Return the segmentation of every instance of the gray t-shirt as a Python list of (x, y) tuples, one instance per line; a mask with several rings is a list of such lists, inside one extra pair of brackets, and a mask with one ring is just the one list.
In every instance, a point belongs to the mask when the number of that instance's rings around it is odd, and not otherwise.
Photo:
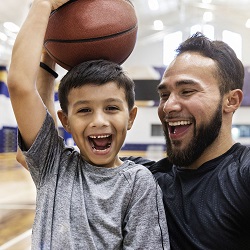
[(60, 249), (93, 250), (98, 249), (103, 250), (124, 249), (137, 250), (135, 249), (149, 250), (170, 249), (168, 231), (162, 199), (162, 194), (159, 187), (151, 173), (147, 168), (126, 160), (122, 165), (116, 168), (104, 168), (91, 165), (82, 159), (79, 153), (73, 149), (65, 146), (63, 139), (59, 137), (52, 118), (47, 114), (45, 121), (34, 143), (27, 152), (23, 146), (22, 140), (19, 135), (19, 145), (24, 152), (29, 169), (37, 189), (36, 213), (32, 236), (32, 250), (49, 249), (55, 250)]

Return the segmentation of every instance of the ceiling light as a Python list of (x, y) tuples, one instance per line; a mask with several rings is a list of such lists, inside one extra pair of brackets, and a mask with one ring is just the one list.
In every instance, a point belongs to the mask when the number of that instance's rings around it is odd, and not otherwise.
[(159, 4), (158, 0), (148, 0), (148, 5), (151, 11), (152, 9), (154, 11), (159, 9)]
[(202, 0), (202, 3), (207, 4), (209, 4), (213, 1), (211, 0)]
[(3, 27), (10, 31), (15, 33), (19, 32), (20, 29), (21, 28), (12, 22), (4, 22), (3, 26), (5, 26)]
[(234, 128), (231, 129), (233, 138), (236, 139), (238, 139), (240, 136), (240, 132), (239, 128), (234, 127)]
[(14, 45), (15, 41), (15, 39), (9, 38), (8, 40), (8, 44), (12, 46)]
[(155, 20), (154, 23), (154, 30), (163, 30), (164, 26), (162, 21), (160, 20)]
[(7, 41), (7, 35), (3, 34), (5, 33), (0, 32), (0, 40), (5, 41)]
[(246, 22), (245, 26), (246, 28), (250, 28), (250, 20), (249, 18)]
[(209, 22), (213, 20), (213, 13), (211, 12), (205, 12), (203, 15), (203, 19), (205, 22)]

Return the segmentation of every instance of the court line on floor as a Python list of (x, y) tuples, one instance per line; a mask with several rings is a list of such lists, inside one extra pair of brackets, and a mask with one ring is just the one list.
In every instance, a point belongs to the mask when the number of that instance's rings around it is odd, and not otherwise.
[(30, 229), (18, 236), (5, 243), (1, 246), (0, 245), (0, 250), (6, 250), (11, 247), (15, 245), (21, 241), (31, 236), (32, 232), (32, 229)]
[(0, 204), (0, 210), (25, 210), (23, 209), (28, 210), (35, 210), (35, 208), (36, 206), (32, 204)]

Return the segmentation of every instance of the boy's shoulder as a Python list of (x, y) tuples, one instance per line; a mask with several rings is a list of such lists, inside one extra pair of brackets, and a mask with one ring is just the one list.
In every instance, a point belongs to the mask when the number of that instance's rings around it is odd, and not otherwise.
[(123, 169), (122, 173), (128, 177), (126, 178), (130, 178), (134, 180), (137, 179), (144, 179), (146, 180), (150, 178), (154, 179), (152, 174), (150, 170), (146, 167), (144, 165), (138, 164), (134, 162), (129, 160), (125, 160), (123, 164), (125, 166)]

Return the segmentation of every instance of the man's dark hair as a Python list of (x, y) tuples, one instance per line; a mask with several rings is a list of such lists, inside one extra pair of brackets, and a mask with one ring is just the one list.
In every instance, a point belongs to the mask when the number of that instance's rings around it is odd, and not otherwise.
[(237, 57), (233, 49), (229, 45), (222, 41), (216, 41), (218, 40), (213, 41), (209, 39), (201, 33), (197, 32), (185, 41), (178, 46), (180, 47), (176, 48), (177, 56), (185, 52), (190, 51), (197, 52), (206, 57), (208, 57), (216, 61), (217, 67), (217, 71), (219, 78), (219, 87), (221, 95), (223, 95), (231, 90), (236, 89), (241, 89), (242, 91), (244, 80), (244, 68), (242, 63)]
[(68, 96), (71, 89), (75, 88), (79, 88), (85, 85), (91, 84), (94, 85), (102, 85), (112, 81), (116, 83), (118, 87), (124, 89), (125, 95), (129, 110), (133, 108), (135, 100), (134, 82), (124, 71), (120, 65), (110, 61), (104, 60), (94, 60), (90, 61), (87, 61), (80, 64), (71, 69), (62, 79), (59, 85), (58, 94), (60, 104), (62, 111), (67, 114), (68, 110)]

